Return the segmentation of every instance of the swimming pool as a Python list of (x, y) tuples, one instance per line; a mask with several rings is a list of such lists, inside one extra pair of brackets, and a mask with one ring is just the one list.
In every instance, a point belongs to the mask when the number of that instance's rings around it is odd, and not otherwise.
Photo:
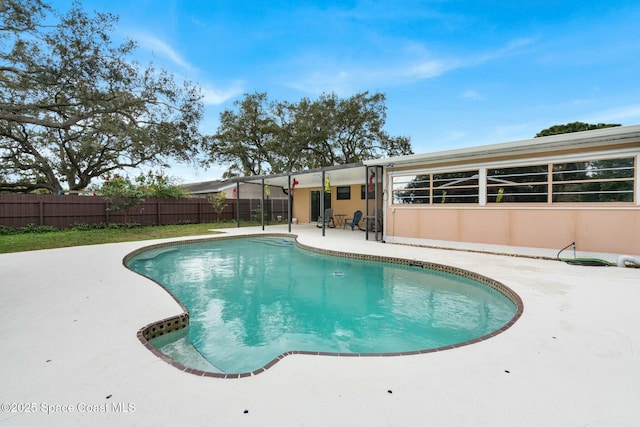
[(155, 347), (181, 364), (196, 370), (223, 374), (256, 372), (287, 354), (351, 354), (368, 355), (420, 353), (456, 346), (493, 335), (511, 325), (522, 309), (520, 299), (507, 288), (486, 278), (447, 267), (391, 258), (363, 259), (320, 253), (302, 248), (290, 237), (253, 236), (248, 238), (220, 239), (154, 248), (134, 254), (125, 261), (129, 268), (160, 283), (189, 311), (189, 328), (149, 339)]

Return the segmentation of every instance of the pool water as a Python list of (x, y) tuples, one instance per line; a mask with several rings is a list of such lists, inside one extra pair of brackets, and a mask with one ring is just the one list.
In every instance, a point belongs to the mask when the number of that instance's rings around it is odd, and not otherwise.
[[(430, 349), (467, 341), (494, 332), (513, 318), (517, 308), (512, 302), (494, 289), (458, 275), (405, 265), (331, 256), (298, 248), (291, 239), (265, 237), (221, 240), (150, 250), (135, 256), (128, 264), (129, 268), (161, 283), (186, 306), (190, 314), (188, 333), (151, 342), (161, 351), (188, 366), (196, 359), (199, 370), (208, 361), (212, 370), (227, 373), (248, 372), (258, 369), (283, 353), (296, 350), (341, 353), (390, 353)], [(195, 348), (195, 352), (178, 348), (186, 343)]]

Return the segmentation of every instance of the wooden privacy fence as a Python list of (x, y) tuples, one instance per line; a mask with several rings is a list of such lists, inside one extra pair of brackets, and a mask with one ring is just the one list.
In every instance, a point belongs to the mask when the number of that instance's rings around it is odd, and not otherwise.
[[(95, 224), (124, 223), (125, 219), (124, 211), (110, 211), (108, 202), (100, 196), (16, 194), (0, 194), (0, 226), (23, 227), (31, 224), (52, 226), (58, 228), (67, 228), (77, 224)], [(193, 223), (207, 223), (217, 221), (218, 216), (207, 198), (162, 199), (158, 198), (149, 198), (142, 203), (128, 210), (127, 221), (144, 225), (163, 225)], [(266, 199), (265, 204), (265, 221), (284, 221), (288, 220), (287, 199)], [(240, 221), (260, 221), (260, 211), (261, 199), (239, 199)], [(224, 210), (220, 216), (220, 222), (237, 219), (236, 199), (228, 199)]]

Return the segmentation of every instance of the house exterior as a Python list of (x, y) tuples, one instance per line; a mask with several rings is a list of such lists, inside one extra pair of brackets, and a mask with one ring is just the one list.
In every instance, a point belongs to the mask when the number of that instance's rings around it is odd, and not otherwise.
[(363, 163), (368, 167), (378, 166), (384, 169), (382, 211), (385, 241), (418, 244), (433, 240), (524, 247), (560, 249), (574, 241), (579, 251), (640, 255), (640, 180), (638, 174), (640, 150), (640, 126), (625, 126), (551, 136), (506, 143), (368, 161)]
[(332, 208), (338, 227), (346, 219), (353, 218), (354, 212), (359, 210), (364, 213), (368, 211), (373, 212), (376, 203), (375, 190), (381, 195), (381, 187), (367, 184), (366, 167), (359, 163), (324, 169), (324, 179), (320, 172), (297, 174), (292, 177), (297, 183), (292, 194), (293, 215), (300, 224), (315, 222), (322, 213), (323, 209)]
[(369, 231), (374, 231), (374, 239), (391, 243), (428, 244), (438, 241), (530, 248), (561, 249), (574, 242), (580, 252), (639, 256), (640, 252), (640, 179), (638, 172), (640, 152), (640, 125), (609, 128), (437, 152), (370, 160), (365, 162), (269, 176), (237, 178), (236, 183), (279, 186), (292, 197), (289, 220), (301, 224), (315, 222), (325, 208), (332, 208), (338, 223), (345, 218), (351, 218), (356, 210), (363, 210), (364, 218), (360, 228), (367, 230), (364, 238), (371, 239)]

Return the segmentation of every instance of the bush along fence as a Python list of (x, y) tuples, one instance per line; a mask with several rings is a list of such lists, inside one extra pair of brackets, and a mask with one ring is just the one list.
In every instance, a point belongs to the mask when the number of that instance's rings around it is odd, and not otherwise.
[[(24, 227), (29, 225), (50, 226), (58, 228), (68, 228), (78, 224), (123, 224), (125, 220), (125, 212), (111, 210), (108, 202), (100, 196), (18, 194), (0, 194), (0, 226), (13, 227)], [(164, 225), (194, 223), (210, 223), (218, 220), (218, 214), (207, 198), (194, 198), (172, 199), (150, 198), (128, 210), (127, 222), (143, 225)], [(235, 199), (227, 199), (225, 208), (220, 215), (220, 221), (232, 221), (238, 219), (238, 207), (241, 221), (261, 221), (261, 199), (240, 199), (237, 207)], [(287, 199), (266, 199), (265, 204), (265, 223), (288, 220)]]

